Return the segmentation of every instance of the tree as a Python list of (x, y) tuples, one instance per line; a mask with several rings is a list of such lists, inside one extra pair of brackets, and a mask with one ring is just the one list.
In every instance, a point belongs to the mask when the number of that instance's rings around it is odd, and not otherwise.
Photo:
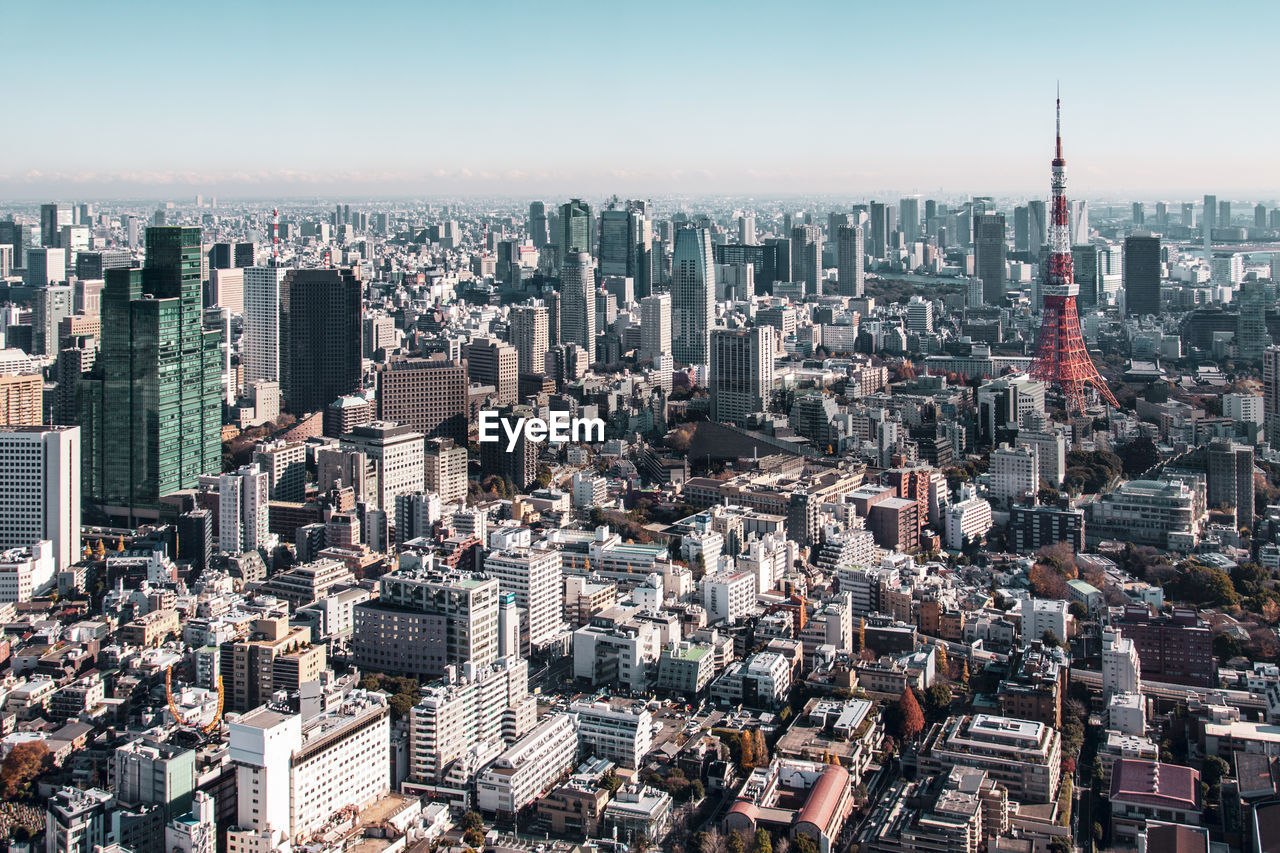
[(1085, 620), (1090, 616), (1087, 608), (1082, 602), (1076, 601), (1072, 601), (1069, 606), (1068, 611), (1076, 620)]
[(1123, 473), (1130, 477), (1135, 477), (1144, 473), (1160, 462), (1160, 456), (1159, 449), (1151, 438), (1143, 436), (1133, 440), (1117, 450), (1117, 454), (1121, 461)]
[(1220, 784), (1222, 778), (1230, 774), (1230, 766), (1225, 760), (1217, 756), (1210, 755), (1205, 757), (1202, 762), (1201, 779), (1211, 788)]
[(480, 849), (484, 843), (484, 835), (482, 831), (478, 829), (469, 829), (464, 832), (462, 837), (465, 844), (472, 849)]
[(901, 715), (900, 720), (900, 732), (903, 740), (913, 740), (924, 728), (924, 716), (919, 703), (916, 699), (914, 692), (909, 688), (905, 688), (897, 703)]
[(935, 649), (935, 665), (938, 675), (944, 679), (949, 677), (949, 664), (948, 655), (945, 643), (940, 643)]
[(483, 820), (481, 815), (475, 811), (467, 811), (461, 818), (459, 824), (464, 830), (481, 829), (483, 826)]
[(726, 846), (728, 853), (744, 853), (745, 847), (741, 834), (736, 831), (731, 831), (726, 838)]
[(925, 692), (925, 708), (930, 720), (937, 721), (946, 718), (949, 714), (950, 707), (953, 697), (950, 689), (946, 685), (938, 684), (928, 688)]
[(613, 771), (611, 770), (601, 778), (601, 787), (612, 793), (616, 792), (622, 785), (624, 781)]
[(705, 798), (705, 788), (701, 780), (695, 779), (690, 782), (687, 791), (689, 803), (697, 803)]
[(755, 833), (753, 845), (752, 849), (752, 853), (773, 853), (771, 836), (768, 830), (763, 828), (758, 828)]
[(967, 659), (962, 662), (961, 683), (967, 688), (970, 678), (970, 673), (968, 660)]
[(1061, 646), (1062, 644), (1061, 640), (1052, 629), (1045, 629), (1041, 639), (1045, 647), (1053, 648)]
[(0, 764), (0, 792), (6, 800), (14, 799), (31, 781), (37, 778), (51, 760), (50, 750), (40, 741), (30, 741), (16, 744)]
[(818, 853), (818, 846), (814, 840), (807, 834), (801, 833), (795, 837), (795, 846), (798, 853)]

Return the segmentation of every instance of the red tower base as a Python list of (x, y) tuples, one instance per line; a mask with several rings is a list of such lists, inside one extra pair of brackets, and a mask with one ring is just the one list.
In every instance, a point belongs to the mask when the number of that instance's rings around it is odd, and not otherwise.
[(1066, 398), (1069, 410), (1082, 413), (1089, 402), (1088, 388), (1092, 388), (1101, 399), (1116, 408), (1120, 407), (1109, 387), (1099, 374), (1089, 355), (1082, 335), (1074, 296), (1047, 295), (1044, 300), (1043, 320), (1030, 373), (1032, 377), (1060, 389)]

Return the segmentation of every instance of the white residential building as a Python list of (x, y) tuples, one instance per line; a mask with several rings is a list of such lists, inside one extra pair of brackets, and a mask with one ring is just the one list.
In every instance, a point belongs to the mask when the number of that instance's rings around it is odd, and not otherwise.
[(1138, 693), (1141, 689), (1141, 671), (1139, 655), (1134, 641), (1113, 630), (1103, 630), (1102, 663), (1103, 693), (1107, 695), (1114, 693)]
[(967, 497), (947, 507), (944, 514), (946, 543), (948, 549), (959, 550), (963, 548), (966, 541), (975, 542), (987, 533), (992, 525), (992, 515), (991, 504), (986, 500), (971, 493)]
[(1249, 423), (1261, 426), (1264, 420), (1264, 395), (1233, 393), (1229, 393), (1222, 396), (1223, 416), (1241, 423)]
[(653, 360), (662, 355), (671, 353), (672, 337), (672, 302), (670, 293), (655, 293), (640, 300), (641, 322), (641, 346), (639, 355), (642, 360)]
[(1031, 598), (1022, 599), (1021, 609), (1022, 619), (1022, 636), (1024, 645), (1041, 640), (1046, 631), (1052, 631), (1060, 641), (1066, 641), (1068, 637), (1068, 629), (1071, 619), (1067, 601)]
[(538, 726), (499, 755), (477, 778), (477, 806), (483, 812), (511, 819), (546, 787), (572, 769), (576, 761), (578, 742), (575, 717), (570, 714), (555, 714), (545, 718)]
[(517, 605), (524, 613), (525, 629), (531, 649), (536, 650), (543, 648), (566, 629), (562, 616), (562, 554), (558, 551), (521, 548), (495, 552), (485, 558), (484, 569), (487, 574), (498, 579), (502, 593), (514, 593)]
[(1039, 467), (1039, 478), (1055, 488), (1062, 487), (1066, 469), (1066, 459), (1067, 439), (1063, 430), (1045, 431), (1020, 430), (1016, 439), (1016, 446), (1031, 448), (1036, 451)]
[(1038, 455), (1034, 447), (1013, 447), (1003, 444), (990, 455), (990, 493), (992, 502), (1001, 508), (1008, 508), (1028, 495), (1037, 494), (1039, 487), (1039, 468)]
[(707, 614), (708, 623), (724, 622), (735, 623), (749, 615), (756, 603), (756, 576), (751, 573), (739, 571), (728, 571), (704, 576), (701, 582), (703, 598), (703, 606)]
[(50, 541), (57, 571), (66, 569), (80, 558), (81, 494), (81, 435), (79, 426), (0, 426), (0, 549), (27, 548), (41, 541)]
[(595, 757), (612, 761), (620, 766), (632, 769), (639, 768), (652, 745), (653, 716), (643, 705), (623, 708), (612, 708), (608, 702), (582, 703), (570, 705), (570, 713), (577, 715), (579, 742), (584, 754), (589, 751)]
[(579, 509), (588, 509), (599, 506), (607, 500), (608, 494), (608, 481), (604, 478), (579, 471), (574, 474), (572, 479), (573, 501), (574, 506)]
[(52, 586), (57, 571), (51, 542), (43, 540), (24, 548), (12, 548), (0, 552), (0, 603), (11, 602), (29, 602), (35, 594)]
[(1141, 693), (1119, 692), (1109, 695), (1107, 707), (1107, 729), (1118, 731), (1125, 735), (1146, 736), (1146, 727), (1145, 700)]
[(452, 439), (433, 439), (427, 442), (424, 462), (425, 466), (425, 490), (438, 494), (442, 502), (447, 504), (465, 500), (467, 493), (468, 465), (468, 452), (466, 447), (457, 445)]
[(219, 546), (222, 551), (233, 554), (266, 547), (269, 534), (269, 504), (272, 478), (256, 464), (241, 466), (236, 472), (220, 475), (218, 480)]

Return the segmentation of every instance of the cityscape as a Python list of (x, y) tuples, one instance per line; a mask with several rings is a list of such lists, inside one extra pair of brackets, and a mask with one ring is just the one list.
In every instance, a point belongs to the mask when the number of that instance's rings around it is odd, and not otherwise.
[[(383, 3), (342, 12), (284, 1), (223, 42), (208, 21), (86, 4), (49, 85), (101, 75), (68, 139), (16, 132), (0, 180), (0, 831), (8, 853), (1266, 853), (1280, 849), (1280, 185), (1265, 77), (1204, 100), (1179, 132), (1140, 123), (1214, 90), (1213, 80), (1118, 96), (1097, 86), (1099, 52), (1126, 38), (1134, 69), (1200, 44), (1118, 3), (1109, 32), (1060, 69), (961, 68), (974, 102), (942, 133), (885, 114), (872, 135), (819, 87), (843, 73), (830, 31), (815, 34), (807, 72), (797, 53), (759, 53), (722, 80), (744, 39), (789, 41), (797, 20), (763, 31), (773, 7), (658, 3), (648, 9), (496, 3), (492, 9)], [(1026, 41), (1051, 15), (924, 2), (915, 46), (924, 53), (964, 32)], [(158, 44), (149, 93), (114, 101), (94, 39), (129, 50)], [(809, 24), (873, 34), (899, 20), (885, 10), (815, 2)], [(11, 8), (16, 41), (54, 22), (47, 7)], [(903, 67), (900, 109), (922, 81), (951, 71)], [(701, 60), (660, 35), (706, 30)], [(32, 127), (71, 117), (52, 101), (32, 106)], [(579, 70), (560, 52), (613, 38)], [(895, 56), (889, 43), (866, 46), (858, 74)], [(1265, 32), (1277, 10), (1250, 6), (1243, 21)], [(1018, 101), (1004, 133), (983, 110)], [(1226, 140), (1211, 119), (1250, 112)], [(253, 38), (275, 29), (280, 65)], [(1086, 43), (1075, 19), (1062, 24), (1067, 47)], [(44, 49), (16, 43), (14, 61), (28, 65)], [(189, 34), (189, 57), (165, 41)], [(1224, 33), (1216, 12), (1200, 36)], [(807, 128), (800, 112), (831, 109)]]

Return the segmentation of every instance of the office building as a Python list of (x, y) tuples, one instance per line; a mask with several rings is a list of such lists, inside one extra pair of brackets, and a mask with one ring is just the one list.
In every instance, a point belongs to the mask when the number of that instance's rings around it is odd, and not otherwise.
[(899, 205), (899, 227), (903, 235), (903, 241), (908, 245), (920, 240), (920, 200), (915, 197), (900, 198)]
[(50, 285), (35, 288), (32, 297), (32, 351), (34, 355), (56, 355), (60, 348), (59, 333), (60, 325), (74, 313), (74, 301), (73, 288), (68, 285)]
[(493, 387), (496, 401), (500, 405), (516, 404), (518, 396), (518, 373), (519, 356), (515, 347), (492, 338), (480, 338), (472, 341), (467, 347), (468, 378), (472, 384)]
[(56, 248), (60, 245), (59, 241), (62, 227), (73, 224), (74, 214), (72, 207), (68, 205), (53, 203), (41, 204), (40, 217), (40, 231), (41, 245), (47, 248)]
[(499, 658), (499, 607), (502, 597), (497, 578), (435, 569), (429, 566), (404, 567), (379, 579), (379, 598), (356, 606), (352, 646), (355, 666), (417, 677), (439, 678), (446, 667), (470, 663), (477, 667), (489, 666)]
[(710, 332), (715, 316), (715, 286), (713, 256), (709, 231), (701, 228), (682, 228), (676, 232), (672, 268), (672, 296), (673, 330), (672, 355), (677, 362), (684, 364), (707, 364), (709, 360)]
[(81, 437), (85, 459), (83, 486), (86, 499), (101, 507), (108, 515), (130, 519), (141, 515), (155, 517), (161, 496), (195, 486), (199, 475), (221, 469), (222, 379), (221, 332), (204, 328), (201, 309), (200, 232), (198, 228), (162, 227), (146, 229), (147, 254), (144, 269), (108, 269), (102, 300), (102, 341), (92, 375), (81, 382)]
[(791, 238), (791, 281), (803, 283), (805, 295), (821, 295), (820, 279), (823, 269), (821, 260), (823, 243), (821, 226), (813, 225), (800, 225), (792, 227)]
[(841, 296), (861, 297), (864, 292), (865, 273), (864, 268), (864, 231), (861, 225), (845, 225), (838, 228), (836, 237), (837, 249), (838, 291)]
[(280, 382), (287, 410), (300, 416), (321, 410), (340, 397), (358, 392), (361, 388), (363, 315), (362, 284), (359, 268), (289, 270), (283, 279), (280, 299), (287, 309), (282, 321)]
[(982, 769), (1007, 789), (1011, 800), (1025, 804), (1050, 803), (1057, 799), (1061, 770), (1061, 737), (1054, 728), (1043, 723), (984, 714), (954, 716), (933, 727), (925, 738), (919, 756), (920, 773), (925, 776), (941, 774), (956, 766)]
[(1280, 447), (1280, 346), (1275, 345), (1265, 348), (1263, 354), (1263, 411), (1264, 427), (1267, 443), (1273, 447)]
[(1142, 678), (1152, 681), (1213, 688), (1217, 683), (1217, 672), (1212, 640), (1214, 630), (1190, 607), (1173, 607), (1168, 614), (1153, 614), (1147, 605), (1125, 605), (1122, 617), (1112, 623), (1123, 637), (1131, 639), (1137, 648)]
[(538, 726), (504, 751), (479, 775), (476, 784), (477, 795), (476, 804), (482, 813), (496, 815), (499, 820), (510, 821), (552, 783), (572, 770), (576, 762), (579, 748), (575, 716), (561, 713), (545, 716)]
[(575, 344), (587, 353), (589, 362), (594, 363), (596, 359), (596, 318), (594, 273), (590, 254), (584, 251), (575, 251), (564, 255), (560, 272), (561, 283), (559, 337), (561, 342)]
[(305, 626), (291, 626), (286, 616), (259, 618), (250, 625), (250, 632), (246, 638), (223, 644), (220, 650), (220, 671), (224, 680), (226, 709), (241, 712), (251, 710), (271, 700), (277, 690), (297, 691), (302, 684), (317, 681), (326, 667), (326, 646), (313, 644), (310, 629)]
[(66, 281), (66, 251), (58, 248), (30, 248), (26, 253), (27, 263), (24, 282), (30, 288), (41, 288)]
[(465, 446), (469, 428), (468, 379), (466, 367), (440, 359), (393, 357), (377, 374), (377, 419), (407, 425), (427, 438), (447, 438)]
[(744, 330), (715, 329), (710, 336), (711, 352), (710, 364), (711, 420), (745, 423), (750, 415), (768, 410), (774, 382), (775, 336), (771, 329), (756, 327)]
[(1226, 506), (1236, 511), (1236, 527), (1253, 528), (1254, 512), (1254, 448), (1248, 445), (1234, 443), (1228, 439), (1215, 439), (1209, 443), (1207, 451), (1207, 502), (1210, 507)]
[(550, 238), (548, 228), (548, 221), (545, 202), (535, 201), (530, 203), (527, 221), (527, 228), (534, 247), (540, 251), (550, 243)]
[(1123, 283), (1125, 295), (1125, 311), (1127, 316), (1159, 315), (1161, 308), (1161, 276), (1160, 237), (1144, 233), (1131, 235), (1124, 240), (1123, 273)]
[(342, 451), (359, 453), (363, 457), (365, 469), (363, 498), (373, 507), (388, 512), (394, 511), (396, 496), (423, 491), (424, 485), (424, 436), (410, 426), (386, 421), (376, 421), (369, 424), (356, 427), (348, 434), (342, 437), (339, 445)]
[(995, 213), (984, 213), (974, 217), (974, 276), (983, 282), (983, 299), (986, 304), (996, 306), (1003, 305), (1005, 288), (1006, 247), (1005, 236), (1005, 218), (1003, 214)]
[(558, 231), (555, 241), (558, 247), (559, 259), (562, 267), (569, 255), (579, 253), (586, 253), (589, 257), (594, 247), (593, 241), (594, 221), (591, 210), (588, 204), (579, 199), (573, 199), (559, 207)]
[(873, 201), (869, 204), (869, 243), (867, 247), (867, 254), (874, 258), (880, 259), (887, 255), (888, 243), (888, 212), (885, 204)]
[(441, 501), (445, 503), (454, 503), (465, 499), (468, 486), (468, 451), (466, 446), (457, 444), (454, 440), (447, 438), (429, 438), (426, 442), (424, 461), (425, 470), (424, 481), (425, 490), (439, 495)]
[(579, 747), (583, 755), (612, 762), (618, 766), (630, 769), (639, 769), (652, 744), (653, 716), (644, 706), (614, 708), (607, 702), (577, 702), (570, 705), (569, 712), (577, 717)]

